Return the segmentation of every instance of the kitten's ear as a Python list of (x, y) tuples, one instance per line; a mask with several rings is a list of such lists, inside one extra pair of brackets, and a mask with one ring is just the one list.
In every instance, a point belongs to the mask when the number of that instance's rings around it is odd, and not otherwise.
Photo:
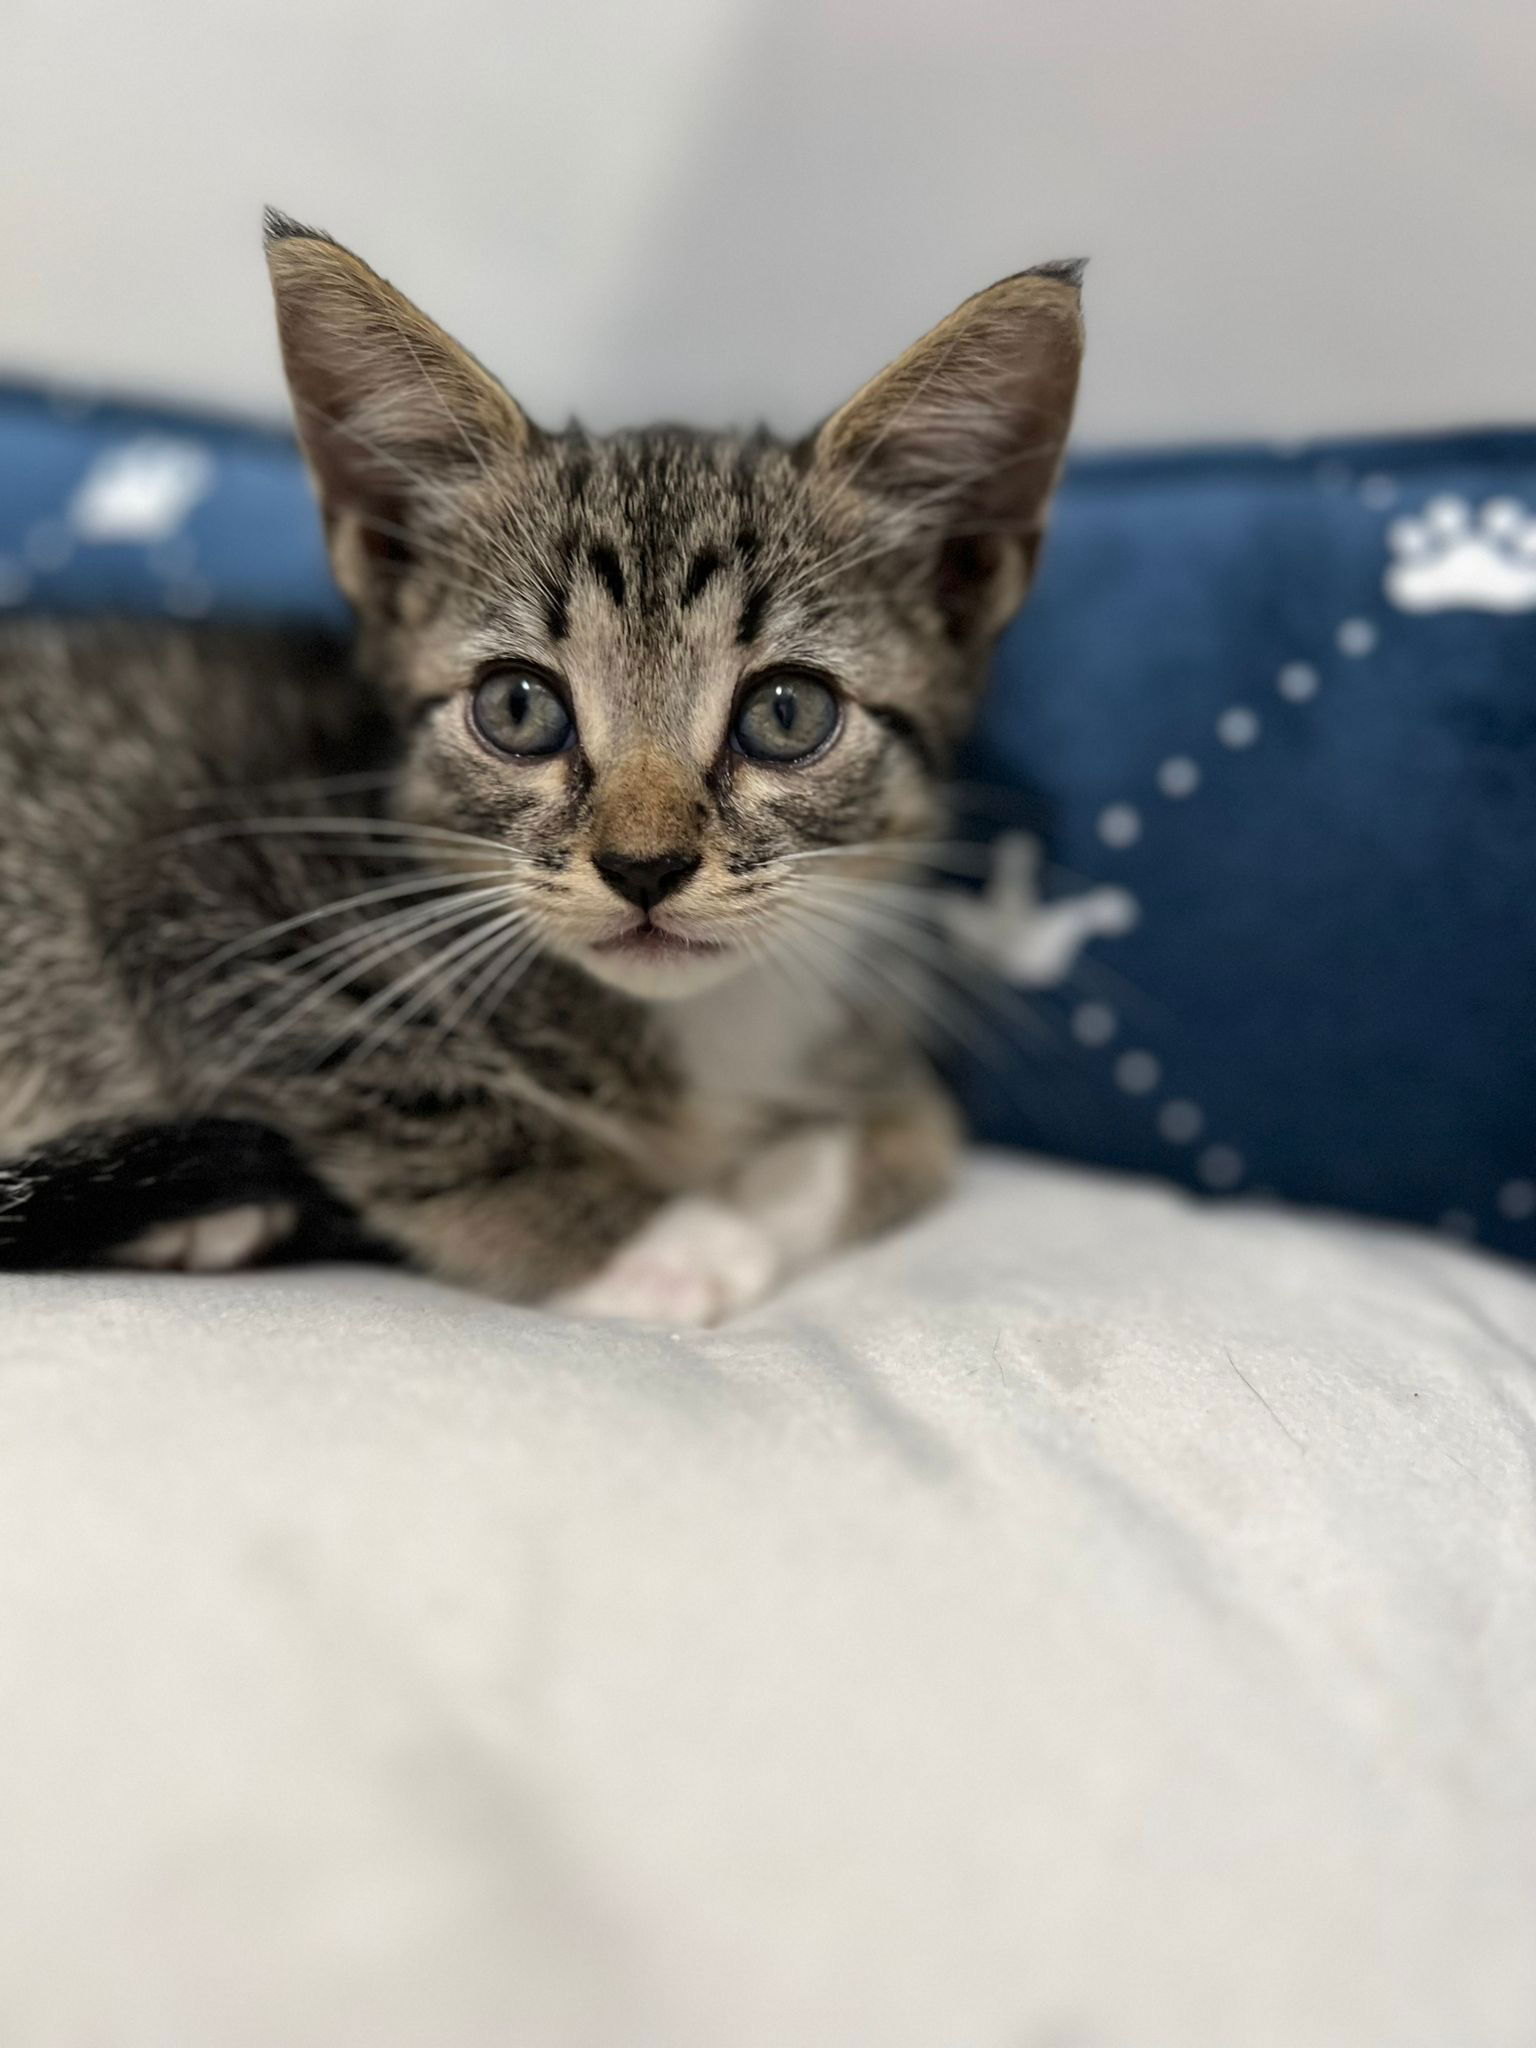
[(530, 445), (537, 432), (498, 382), (440, 328), (356, 256), (323, 234), (268, 210), (266, 244), (284, 363), (303, 449), (321, 500), (335, 573), (347, 595), (360, 605), (375, 599), (411, 557), (413, 533), (423, 507)]
[(898, 536), (917, 545), (936, 544), (939, 601), (957, 638), (994, 632), (1007, 620), (1027, 590), (1065, 449), (1084, 347), (1080, 297), (1082, 262), (1061, 262), (1016, 274), (975, 295), (864, 387), (820, 428), (812, 443), (812, 461), (830, 480), (884, 502)]

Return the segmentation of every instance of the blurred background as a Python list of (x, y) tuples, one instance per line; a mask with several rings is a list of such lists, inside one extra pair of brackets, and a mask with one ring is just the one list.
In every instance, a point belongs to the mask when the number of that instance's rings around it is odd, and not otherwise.
[(1113, 443), (1526, 420), (1536, 408), (1536, 10), (1525, 0), (1418, 6), (1399, 0), (948, 0), (441, 0), (434, 6), (314, 0), (220, 9), (204, 0), (9, 0), (0, 105), (0, 369), (280, 413), (282, 402), (256, 231), (264, 200), (332, 230), (423, 303), (553, 423), (576, 409), (598, 426), (660, 414), (804, 424), (973, 288), (1045, 256), (1090, 254), (1092, 354), (1082, 438)]

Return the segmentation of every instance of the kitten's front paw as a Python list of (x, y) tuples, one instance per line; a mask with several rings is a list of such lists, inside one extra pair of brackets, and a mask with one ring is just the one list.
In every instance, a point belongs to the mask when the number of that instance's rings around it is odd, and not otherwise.
[(111, 1253), (113, 1263), (150, 1269), (207, 1272), (233, 1270), (253, 1264), (293, 1231), (298, 1215), (292, 1203), (249, 1203), (192, 1219), (158, 1225)]
[(688, 1196), (668, 1203), (589, 1280), (554, 1297), (547, 1306), (573, 1316), (634, 1320), (676, 1327), (700, 1327), (713, 1324), (763, 1299), (777, 1278), (778, 1260), (771, 1242), (757, 1226), (724, 1203)]

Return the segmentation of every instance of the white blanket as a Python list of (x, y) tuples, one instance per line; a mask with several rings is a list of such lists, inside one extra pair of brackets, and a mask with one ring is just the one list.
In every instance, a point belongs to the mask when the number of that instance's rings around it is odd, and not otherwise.
[(6, 1279), (0, 1300), (0, 2041), (15, 2048), (1162, 2048), (1517, 2048), (1536, 2030), (1536, 1285), (1529, 1274), (1402, 1231), (1226, 1207), (1039, 1163), (980, 1158), (948, 1210), (707, 1336), (579, 1327), (363, 1268), (200, 1280), (140, 1275)]

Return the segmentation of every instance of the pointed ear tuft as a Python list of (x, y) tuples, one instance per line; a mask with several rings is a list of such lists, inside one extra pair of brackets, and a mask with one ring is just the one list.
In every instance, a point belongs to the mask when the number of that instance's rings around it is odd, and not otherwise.
[(303, 224), (270, 205), (263, 208), (263, 243), (269, 246), (274, 242), (286, 239), (300, 239), (331, 243), (332, 238), (322, 230)]
[(426, 315), (342, 245), (279, 214), (268, 213), (266, 246), (283, 357), (301, 443), (322, 503), (337, 577), (355, 602), (367, 603), (382, 572), (394, 575), (411, 556), (411, 529), (422, 508), (529, 448), (535, 430), (498, 382)]
[(957, 636), (996, 629), (1024, 596), (1064, 455), (1082, 359), (1081, 263), (1052, 263), (1006, 278), (963, 303), (954, 313), (871, 381), (824, 424), (812, 442), (811, 461), (831, 481), (878, 502), (904, 541), (939, 549), (939, 599)]
[(1021, 275), (1054, 279), (1080, 291), (1089, 259), (1085, 258), (1051, 260), (1031, 267)]

